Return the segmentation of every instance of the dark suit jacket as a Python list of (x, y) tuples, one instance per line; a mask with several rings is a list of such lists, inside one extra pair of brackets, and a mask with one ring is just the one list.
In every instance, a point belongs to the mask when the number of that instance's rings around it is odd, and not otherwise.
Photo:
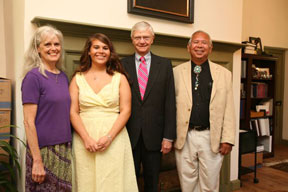
[(160, 150), (163, 138), (175, 140), (176, 136), (176, 115), (175, 92), (173, 72), (171, 62), (170, 60), (155, 55), (151, 53), (151, 64), (149, 73), (148, 82), (143, 100), (141, 100), (135, 64), (135, 54), (122, 59), (121, 62), (129, 76), (129, 80), (132, 94), (132, 107), (131, 116), (126, 126), (129, 134), (131, 143), (133, 148), (135, 147), (139, 138), (141, 132), (142, 132), (144, 144), (147, 149), (153, 151)]

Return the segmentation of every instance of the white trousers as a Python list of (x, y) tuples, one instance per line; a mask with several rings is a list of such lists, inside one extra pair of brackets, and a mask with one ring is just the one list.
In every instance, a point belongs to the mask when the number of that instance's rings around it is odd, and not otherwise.
[(182, 150), (175, 150), (176, 161), (179, 178), (181, 186), (182, 192), (219, 192), (219, 176), (221, 167), (223, 160), (223, 156), (219, 153), (215, 154), (211, 149), (210, 144), (210, 130), (200, 131), (190, 130), (192, 131), (188, 131), (186, 141)]

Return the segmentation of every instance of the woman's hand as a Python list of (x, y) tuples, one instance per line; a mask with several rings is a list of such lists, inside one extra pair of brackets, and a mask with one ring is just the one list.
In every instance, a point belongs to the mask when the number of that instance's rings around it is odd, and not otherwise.
[(46, 174), (45, 169), (44, 171), (44, 166), (42, 162), (42, 160), (35, 160), (34, 162), (33, 160), (32, 173), (32, 180), (40, 184), (44, 182)]
[(99, 148), (99, 152), (100, 150), (101, 152), (107, 149), (112, 142), (112, 137), (110, 135), (106, 135), (106, 136), (101, 137), (97, 142)]
[(96, 141), (92, 138), (90, 136), (86, 139), (85, 139), (84, 143), (86, 150), (88, 150), (90, 152), (95, 152), (99, 150), (100, 148)]

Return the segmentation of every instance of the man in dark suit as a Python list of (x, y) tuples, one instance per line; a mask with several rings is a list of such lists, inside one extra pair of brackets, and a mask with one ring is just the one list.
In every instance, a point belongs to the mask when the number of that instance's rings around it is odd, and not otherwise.
[(156, 192), (157, 188), (162, 154), (168, 153), (172, 147), (172, 143), (176, 137), (176, 118), (175, 95), (174, 80), (172, 66), (170, 60), (154, 55), (149, 51), (154, 39), (154, 34), (153, 29), (149, 23), (142, 21), (134, 25), (131, 31), (131, 37), (136, 53), (121, 60), (122, 63), (129, 77), (132, 95), (132, 109), (131, 116), (126, 126), (130, 137), (133, 153), (136, 175), (139, 176), (140, 168), (142, 163), (144, 182), (144, 190), (148, 192)]

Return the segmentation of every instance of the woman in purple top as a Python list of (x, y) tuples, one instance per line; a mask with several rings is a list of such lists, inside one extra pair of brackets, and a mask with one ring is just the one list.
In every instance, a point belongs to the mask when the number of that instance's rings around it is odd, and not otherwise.
[(71, 191), (71, 180), (72, 176), (71, 163), (71, 139), (72, 141), (70, 122), (70, 99), (67, 76), (61, 71), (62, 67), (62, 62), (63, 50), (62, 52), (63, 37), (62, 33), (56, 29), (50, 26), (44, 26), (37, 29), (32, 39), (30, 46), (26, 53), (24, 72), (25, 76), (22, 83), (22, 97), (24, 117), (24, 123), (28, 145), (26, 156), (26, 179), (25, 192), (46, 191), (44, 192), (53, 191)]

